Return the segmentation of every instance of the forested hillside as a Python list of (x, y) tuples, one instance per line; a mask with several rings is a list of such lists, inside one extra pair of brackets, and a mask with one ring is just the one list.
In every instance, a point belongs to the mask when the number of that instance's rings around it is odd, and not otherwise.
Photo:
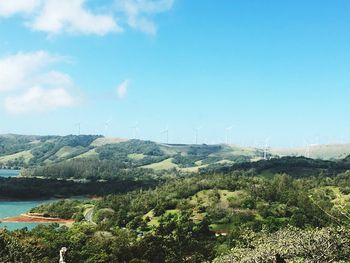
[(63, 161), (73, 158), (87, 152), (94, 147), (90, 144), (102, 136), (88, 135), (75, 136), (71, 135), (62, 137), (58, 136), (34, 136), (12, 135), (2, 135), (0, 138), (0, 166), (4, 167), (15, 168), (29, 167), (52, 163)]
[[(242, 147), (222, 144), (218, 145), (204, 145), (160, 144), (155, 142), (136, 140), (128, 140), (113, 138), (106, 138), (102, 136), (92, 135), (44, 136), (33, 136), (15, 135), (12, 134), (8, 135), (0, 135), (0, 167), (17, 168), (22, 168), (35, 167), (60, 163), (70, 160), (83, 159), (109, 161), (113, 161), (118, 163), (120, 167), (135, 168), (148, 168), (154, 170), (163, 170), (176, 169), (187, 172), (196, 172), (200, 169), (207, 168), (213, 168), (236, 163), (261, 160), (264, 155), (264, 149)], [(342, 145), (328, 145), (320, 146), (314, 145), (308, 149), (308, 154), (306, 148), (286, 149), (275, 149), (271, 148), (267, 149), (267, 157), (300, 156), (305, 156), (309, 155), (311, 158), (323, 160), (341, 160), (350, 154), (350, 145), (346, 144)]]
[(47, 217), (75, 220), (73, 226), (41, 225), (33, 230), (0, 231), (0, 262), (57, 262), (57, 253), (62, 246), (68, 247), (67, 262), (83, 263), (88, 262), (140, 262), (144, 263), (211, 262), (276, 262), (281, 259), (290, 262), (350, 262), (349, 252), (350, 246), (350, 157), (333, 161), (300, 157), (283, 157), (267, 154), (268, 160), (263, 160), (264, 152), (258, 149), (243, 148), (227, 145), (165, 145), (148, 141), (111, 139), (100, 136), (26, 136), (8, 135), (0, 137), (0, 162), (3, 167), (22, 168), (20, 178), (0, 178), (0, 199), (26, 199), (64, 198), (75, 196), (94, 196), (98, 199), (80, 200), (63, 200), (33, 208), (30, 212)]
[[(87, 163), (91, 161), (95, 165), (99, 162), (98, 166), (104, 166), (109, 162), (113, 162), (113, 167), (119, 170), (124, 169), (142, 168), (156, 170), (169, 170), (174, 169), (184, 172), (196, 172), (200, 170), (212, 170), (218, 167), (229, 166), (233, 164), (262, 160), (264, 156), (264, 149), (250, 148), (222, 144), (218, 145), (204, 145), (162, 144), (149, 141), (133, 140), (126, 140), (114, 138), (106, 138), (102, 136), (94, 135), (42, 136), (0, 135), (0, 167), (16, 169), (21, 168), (31, 168), (30, 174), (33, 174), (33, 168), (48, 166), (48, 168), (36, 170), (34, 174), (38, 177), (53, 171), (53, 177), (59, 177), (55, 170), (63, 168), (77, 171), (83, 162)], [(310, 157), (322, 160), (340, 160), (350, 154), (350, 145), (330, 145), (322, 147), (314, 145), (309, 152)], [(269, 158), (287, 156), (306, 156), (304, 148), (286, 150), (268, 149), (266, 155)], [(87, 177), (79, 172), (72, 177), (80, 178)], [(97, 177), (104, 177), (106, 176), (93, 174)]]
[[(2, 246), (0, 257), (4, 262), (55, 262), (58, 249), (63, 246), (68, 247), (67, 262), (211, 262), (275, 262), (282, 259), (288, 262), (349, 262), (350, 236), (350, 173), (348, 158), (337, 162), (324, 161), (292, 157), (249, 163), (236, 164), (219, 169), (194, 174), (166, 176), (158, 175), (162, 179), (146, 185), (143, 177), (138, 177), (135, 187), (104, 196), (99, 199), (84, 201), (62, 201), (37, 207), (30, 211), (52, 217), (73, 219), (77, 222), (71, 227), (41, 226), (31, 231), (24, 230), (12, 232), (4, 231), (0, 232), (0, 239)], [(108, 189), (116, 188), (118, 184), (113, 187), (113, 181), (109, 181), (111, 187), (99, 185)], [(29, 257), (32, 261), (25, 261)]]
[[(142, 168), (156, 170), (164, 170), (175, 169), (187, 172), (196, 172), (200, 168), (206, 167), (216, 164), (226, 164), (261, 159), (263, 155), (262, 151), (258, 149), (243, 148), (226, 145), (175, 145), (161, 144), (149, 141), (113, 139), (92, 135), (46, 136), (0, 135), (0, 167), (15, 168), (36, 168), (40, 166), (53, 166), (49, 168), (51, 172), (58, 167), (60, 168), (70, 166), (76, 167), (86, 160), (86, 162), (105, 162), (98, 165), (104, 165), (109, 162), (113, 162), (113, 165), (119, 169), (136, 168)], [(68, 165), (62, 164), (69, 161)], [(41, 174), (43, 170), (36, 173)], [(81, 177), (81, 175), (76, 175), (76, 177)]]

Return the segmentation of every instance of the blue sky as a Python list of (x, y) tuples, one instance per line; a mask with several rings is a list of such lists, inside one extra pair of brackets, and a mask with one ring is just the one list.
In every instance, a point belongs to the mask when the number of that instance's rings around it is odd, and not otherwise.
[(41, 134), (66, 134), (77, 133), (76, 123), (81, 123), (81, 132), (128, 138), (133, 136), (133, 126), (138, 125), (137, 138), (164, 141), (161, 131), (168, 127), (170, 142), (193, 143), (195, 136), (194, 129), (200, 126), (199, 141), (205, 143), (226, 142), (226, 127), (233, 127), (229, 136), (232, 143), (252, 145), (260, 145), (268, 137), (272, 146), (293, 146), (311, 143), (350, 142), (350, 126), (347, 122), (350, 109), (350, 2), (346, 0), (218, 0), (32, 0), (0, 0), (0, 133)]

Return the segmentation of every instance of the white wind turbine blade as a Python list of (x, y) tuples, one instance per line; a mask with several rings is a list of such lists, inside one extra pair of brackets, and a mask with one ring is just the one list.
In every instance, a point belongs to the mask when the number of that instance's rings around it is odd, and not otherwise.
[(105, 136), (107, 136), (109, 126), (111, 122), (109, 119), (107, 120), (106, 120), (104, 124), (105, 132)]
[(199, 132), (200, 129), (201, 131), (202, 127), (203, 126), (199, 126), (193, 129), (195, 133), (195, 144), (198, 144)]
[(166, 136), (166, 142), (168, 145), (169, 141), (169, 126), (167, 125), (164, 130), (161, 131), (161, 134), (165, 134)]
[(226, 138), (226, 144), (231, 144), (231, 132), (233, 128), (232, 124), (231, 126), (229, 126), (225, 128)]

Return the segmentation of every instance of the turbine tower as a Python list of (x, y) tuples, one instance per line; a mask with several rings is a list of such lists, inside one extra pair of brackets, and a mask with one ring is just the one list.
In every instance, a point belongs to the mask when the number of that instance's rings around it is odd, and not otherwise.
[(271, 137), (269, 137), (265, 139), (264, 152), (264, 160), (265, 160), (269, 159), (267, 157), (269, 146), (268, 145), (270, 138)]
[(310, 148), (311, 148), (310, 144), (307, 144), (306, 149), (306, 157), (309, 158), (310, 158)]
[(198, 127), (194, 129), (195, 135), (195, 144), (198, 144), (199, 132), (199, 131), (201, 128), (202, 127)]
[[(312, 147), (320, 145), (319, 144), (319, 137), (315, 137), (315, 139), (313, 140), (304, 140), (306, 143), (306, 148), (305, 155), (307, 158), (311, 158), (312, 148)], [(312, 143), (313, 142), (315, 143)]]
[(133, 131), (133, 139), (136, 139), (137, 138), (137, 134), (139, 131), (139, 126), (138, 121), (136, 121), (134, 126), (131, 127)]
[(311, 145), (310, 140), (308, 140), (304, 139), (304, 144), (305, 142), (306, 147), (304, 155), (305, 157), (310, 158), (311, 149), (312, 143)]
[(226, 144), (231, 144), (231, 132), (233, 128), (233, 126), (230, 126), (225, 128), (226, 136)]
[(107, 136), (109, 126), (111, 121), (110, 120), (106, 120), (108, 121), (105, 121), (104, 125), (105, 131), (105, 136)]
[(165, 134), (166, 136), (166, 144), (169, 144), (169, 129), (167, 125), (166, 127), (161, 133), (161, 134)]
[(81, 133), (81, 122), (76, 123), (75, 125), (77, 128), (78, 135), (82, 134)]

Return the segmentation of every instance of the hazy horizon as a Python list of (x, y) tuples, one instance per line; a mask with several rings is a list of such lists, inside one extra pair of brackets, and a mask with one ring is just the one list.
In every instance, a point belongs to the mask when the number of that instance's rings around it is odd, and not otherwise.
[(131, 138), (112, 136), (108, 136), (101, 134), (86, 134), (82, 133), (78, 135), (73, 133), (67, 134), (25, 134), (7, 133), (4, 134), (0, 134), (0, 136), (6, 136), (10, 135), (21, 136), (43, 136), (41, 137), (50, 136), (72, 136), (70, 135), (77, 136), (101, 136), (108, 140), (113, 140), (117, 139), (123, 141), (133, 140), (133, 139), (137, 140), (152, 141), (160, 144), (169, 145), (226, 145), (236, 147), (246, 148), (267, 149), (265, 148), (272, 149), (293, 149), (297, 150), (303, 149), (316, 147), (331, 146), (335, 146), (350, 145), (350, 143), (348, 142), (311, 143), (306, 144), (281, 146), (277, 146), (271, 145), (270, 140), (259, 141), (255, 141), (255, 144), (248, 144), (228, 142), (224, 141), (220, 142), (214, 142), (210, 143), (205, 141), (196, 143), (195, 141), (186, 143), (187, 142), (180, 142), (172, 141), (166, 142), (166, 138), (162, 138), (159, 140), (152, 140), (145, 138), (134, 137), (136, 138), (129, 137)]

